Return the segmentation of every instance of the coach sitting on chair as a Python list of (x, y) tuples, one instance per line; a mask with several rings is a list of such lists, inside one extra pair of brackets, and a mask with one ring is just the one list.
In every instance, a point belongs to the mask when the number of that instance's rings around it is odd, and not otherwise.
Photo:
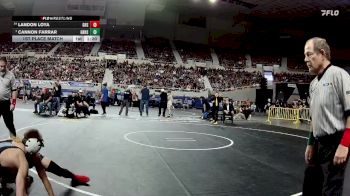
[(226, 99), (224, 104), (223, 107), (223, 120), (222, 118), (223, 122), (224, 122), (226, 118), (226, 116), (230, 116), (233, 122), (233, 118), (234, 112), (233, 106), (229, 101), (229, 99)]
[(49, 111), (49, 114), (51, 117), (52, 113), (52, 94), (50, 93), (48, 88), (44, 88), (40, 96), (37, 96), (37, 99), (34, 105), (35, 109), (34, 113), (38, 113), (37, 108), (38, 103), (39, 105), (39, 114), (45, 112), (45, 107), (48, 107)]
[(75, 97), (75, 101), (76, 113), (77, 115), (81, 113), (82, 111), (84, 115), (86, 118), (86, 115), (90, 115), (89, 109), (89, 105), (86, 101), (84, 94), (83, 96), (83, 91), (81, 90), (79, 90), (79, 92), (77, 96)]

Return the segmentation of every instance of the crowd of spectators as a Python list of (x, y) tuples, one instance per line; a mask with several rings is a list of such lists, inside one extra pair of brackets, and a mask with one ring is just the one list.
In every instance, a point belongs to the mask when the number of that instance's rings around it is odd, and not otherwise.
[(60, 57), (60, 56), (77, 57), (82, 57), (90, 54), (93, 47), (95, 43), (62, 43), (62, 44), (55, 52), (55, 56)]
[(204, 83), (201, 78), (201, 74), (200, 69), (188, 68), (171, 66), (167, 66), (159, 64), (152, 65), (148, 64), (137, 65), (124, 62), (126, 63), (119, 63), (115, 65), (113, 71), (114, 79), (114, 83), (121, 85), (141, 85), (148, 84), (152, 88), (182, 89), (183, 90), (199, 90), (204, 89)]
[(262, 77), (263, 77), (260, 72), (234, 71), (236, 70), (220, 70), (212, 69), (207, 71), (207, 75), (211, 84), (212, 88), (217, 91), (224, 91), (233, 90), (240, 87), (250, 87), (259, 85)]
[(6, 53), (13, 52), (16, 48), (22, 44), (24, 43), (20, 43), (12, 42), (11, 36), (6, 34), (4, 35), (0, 35), (0, 53)]
[(274, 76), (274, 82), (281, 82), (298, 83), (309, 83), (313, 80), (315, 76), (311, 75), (308, 73), (290, 73), (285, 72), (281, 73), (275, 73)]
[(120, 40), (104, 39), (99, 50), (99, 52), (101, 52), (112, 55), (121, 54), (126, 54), (126, 58), (135, 59), (137, 59), (136, 46), (134, 41), (128, 40)]
[(16, 60), (11, 59), (9, 62), (10, 64), (10, 68), (15, 74), (17, 79), (27, 79), (50, 80), (70, 81), (89, 82), (102, 82), (104, 76), (105, 70), (104, 66), (101, 66), (98, 61), (85, 60), (81, 58), (77, 58), (72, 60), (63, 60), (59, 58), (55, 57), (36, 58), (24, 58)]
[(30, 51), (38, 53), (47, 53), (51, 51), (57, 44), (58, 43), (25, 43), (21, 45), (15, 49), (20, 52), (29, 51)]
[(279, 57), (267, 55), (262, 56), (256, 55), (252, 55), (252, 63), (253, 67), (256, 67), (257, 64), (261, 64), (266, 66), (281, 65), (281, 58)]
[(226, 69), (239, 68), (245, 68), (246, 64), (246, 59), (244, 55), (237, 52), (238, 51), (234, 51), (227, 49), (215, 49), (215, 51), (219, 59), (220, 65), (226, 68)]
[(175, 61), (175, 59), (169, 40), (162, 38), (149, 38), (151, 39), (147, 39), (141, 43), (145, 54), (145, 57), (151, 59), (155, 62), (162, 62), (171, 63)]
[(304, 58), (301, 54), (301, 56), (293, 57), (288, 57), (287, 60), (287, 66), (289, 70), (300, 71), (307, 71), (308, 69), (305, 62), (304, 63)]
[(193, 43), (189, 43), (181, 41), (174, 41), (175, 46), (181, 57), (184, 63), (187, 63), (188, 60), (192, 60), (197, 62), (201, 62), (212, 61), (211, 53), (207, 45), (197, 44)]

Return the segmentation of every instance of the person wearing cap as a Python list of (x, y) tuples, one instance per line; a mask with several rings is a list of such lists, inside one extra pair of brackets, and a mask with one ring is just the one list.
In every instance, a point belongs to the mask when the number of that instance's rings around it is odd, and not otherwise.
[(16, 130), (13, 121), (13, 112), (15, 108), (16, 104), (17, 94), (17, 87), (15, 83), (15, 77), (13, 73), (7, 69), (7, 61), (5, 57), (1, 57), (0, 60), (0, 118), (3, 117), (4, 122), (6, 126), (10, 132), (10, 136), (16, 136)]
[(160, 100), (159, 107), (159, 111), (158, 116), (162, 115), (161, 114), (161, 110), (163, 107), (163, 111), (162, 116), (165, 117), (165, 113), (167, 106), (167, 94), (164, 89), (161, 89)]
[(104, 82), (103, 85), (102, 92), (100, 101), (101, 103), (101, 105), (103, 112), (102, 114), (105, 115), (106, 113), (106, 108), (108, 104), (109, 99), (107, 98), (109, 98), (108, 95), (107, 82)]
[[(49, 195), (54, 195), (52, 187), (48, 179), (45, 171), (47, 171), (61, 177), (70, 178), (72, 186), (85, 185), (89, 182), (90, 178), (86, 176), (78, 175), (74, 174), (70, 171), (61, 167), (53, 161), (45, 157), (39, 153), (40, 149), (44, 146), (42, 137), (39, 131), (35, 129), (29, 129), (24, 135), (23, 139), (15, 138), (12, 140), (0, 141), (0, 152), (4, 152), (8, 149), (12, 149), (13, 152), (20, 149), (19, 153), (20, 152), (24, 153), (27, 164), (29, 168), (35, 167), (41, 180)], [(2, 178), (2, 188), (6, 187), (6, 183), (10, 183), (13, 176), (11, 170), (8, 170), (4, 165), (0, 165), (0, 170), (2, 171), (0, 174), (0, 178)], [(26, 183), (28, 183), (28, 178), (26, 178)], [(26, 184), (26, 187), (29, 187), (29, 184)], [(10, 152), (7, 153), (11, 155)]]

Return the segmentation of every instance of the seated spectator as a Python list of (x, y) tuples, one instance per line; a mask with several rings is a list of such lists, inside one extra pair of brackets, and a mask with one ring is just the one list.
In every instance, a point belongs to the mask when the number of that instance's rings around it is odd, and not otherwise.
[(246, 120), (250, 120), (251, 116), (251, 110), (245, 106), (241, 106), (241, 107), (238, 113), (234, 115), (234, 117), (232, 118), (237, 119)]

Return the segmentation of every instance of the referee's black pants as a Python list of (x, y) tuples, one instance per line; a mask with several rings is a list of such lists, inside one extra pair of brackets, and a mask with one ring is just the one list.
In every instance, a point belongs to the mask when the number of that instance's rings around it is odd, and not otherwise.
[(129, 100), (123, 100), (119, 113), (119, 115), (121, 115), (123, 111), (124, 107), (126, 107), (126, 111), (125, 115), (128, 116), (128, 108), (130, 104)]
[(9, 100), (4, 100), (6, 101), (0, 101), (0, 118), (2, 115), (5, 124), (7, 128), (8, 128), (10, 132), (10, 136), (16, 136), (16, 130), (13, 121), (13, 113), (10, 109), (10, 104), (11, 104)]
[(345, 169), (345, 165), (337, 166), (333, 165), (333, 160), (337, 149), (343, 136), (343, 132), (336, 132), (335, 134), (331, 135), (324, 136), (316, 139), (315, 145), (314, 147), (315, 153), (312, 160), (311, 159), (311, 164), (306, 167), (304, 178), (303, 189), (303, 196), (342, 196), (344, 173)]

